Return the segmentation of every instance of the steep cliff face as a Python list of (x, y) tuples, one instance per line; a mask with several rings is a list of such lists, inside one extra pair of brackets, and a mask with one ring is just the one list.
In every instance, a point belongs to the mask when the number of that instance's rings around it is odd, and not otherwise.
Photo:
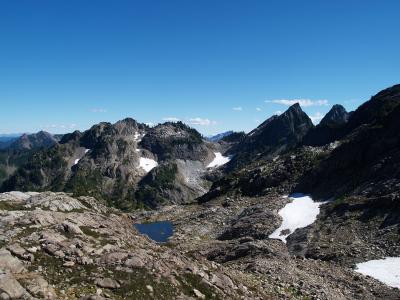
[(319, 124), (323, 126), (339, 126), (347, 123), (348, 120), (350, 115), (342, 105), (336, 104), (337, 105), (333, 105), (333, 106), (330, 110), (324, 117)]
[(400, 86), (395, 86), (377, 94), (362, 105), (350, 117), (348, 122), (344, 127), (348, 132), (336, 145), (335, 149), (317, 165), (303, 174), (299, 179), (297, 185), (293, 190), (312, 194), (315, 198), (332, 200), (323, 210), (316, 223), (309, 227), (295, 232), (288, 241), (289, 249), (293, 254), (302, 255), (316, 259), (331, 260), (344, 264), (352, 264), (363, 261), (380, 258), (384, 256), (396, 257), (400, 255), (398, 247), (399, 239), (400, 211), (400, 134), (398, 129), (400, 125)]
[(271, 158), (297, 146), (310, 129), (314, 127), (310, 118), (302, 110), (299, 104), (294, 104), (289, 109), (279, 116), (273, 116), (267, 120), (255, 129), (246, 135), (242, 142), (241, 142), (229, 152), (235, 155), (230, 164), (231, 169), (243, 166), (256, 158), (264, 157), (265, 158)]
[(382, 122), (388, 115), (391, 112), (400, 104), (400, 85), (395, 85), (380, 92), (374, 96), (368, 101), (362, 104), (352, 115), (346, 127), (346, 131), (349, 132), (364, 124), (371, 124), (375, 122)]
[(322, 146), (333, 142), (340, 139), (345, 135), (346, 131), (346, 125), (348, 121), (351, 114), (347, 112), (343, 106), (339, 105), (334, 105), (317, 126), (310, 130), (304, 138), (303, 143), (304, 145), (317, 146)]
[[(311, 192), (320, 197), (341, 196), (347, 194), (358, 194), (381, 195), (398, 191), (400, 187), (400, 134), (398, 129), (400, 125), (400, 105), (391, 112), (385, 118), (372, 121), (372, 123), (365, 123), (348, 135), (326, 160), (322, 161), (320, 165), (302, 178), (297, 189), (306, 192)], [(373, 118), (367, 118), (364, 122), (367, 122)]]

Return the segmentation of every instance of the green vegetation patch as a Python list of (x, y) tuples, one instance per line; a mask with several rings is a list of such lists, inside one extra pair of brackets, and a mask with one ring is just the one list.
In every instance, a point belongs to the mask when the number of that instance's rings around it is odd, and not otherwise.
[(97, 239), (109, 237), (108, 236), (107, 234), (103, 234), (96, 231), (87, 226), (80, 226), (80, 228), (84, 234), (92, 237)]
[(135, 197), (137, 203), (142, 203), (146, 206), (153, 208), (167, 200), (162, 196), (165, 190), (170, 190), (175, 189), (174, 183), (178, 169), (176, 163), (171, 164), (161, 165), (155, 170), (155, 173), (150, 173), (141, 183), (140, 189), (136, 192)]
[[(60, 296), (60, 291), (65, 290), (65, 299), (76, 299), (87, 295), (96, 294), (96, 289), (95, 280), (99, 278), (111, 278), (119, 283), (121, 287), (114, 289), (101, 289), (105, 292), (110, 295), (110, 298), (118, 300), (127, 299), (174, 299), (179, 295), (179, 291), (165, 278), (158, 278), (143, 268), (136, 268), (129, 271), (129, 272), (117, 270), (113, 267), (100, 267), (94, 264), (84, 265), (76, 265), (70, 268), (63, 267), (63, 260), (46, 254), (41, 251), (35, 255), (35, 260), (28, 268), (30, 272), (35, 272), (41, 265), (42, 273), (48, 282), (56, 287), (57, 294)], [(152, 286), (153, 292), (151, 292), (146, 286)]]
[(24, 203), (18, 203), (7, 201), (0, 201), (0, 210), (14, 211), (15, 210), (28, 210), (28, 209), (24, 207)]
[(220, 299), (220, 298), (216, 292), (207, 284), (203, 281), (201, 276), (194, 274), (188, 273), (176, 279), (182, 284), (183, 289), (183, 293), (186, 295), (194, 297), (195, 295), (193, 291), (193, 289), (197, 289), (199, 291), (204, 295), (205, 295), (205, 299)]

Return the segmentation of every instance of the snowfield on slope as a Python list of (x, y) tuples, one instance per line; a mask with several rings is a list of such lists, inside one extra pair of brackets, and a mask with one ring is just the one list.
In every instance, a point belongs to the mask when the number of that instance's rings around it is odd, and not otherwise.
[(320, 206), (324, 202), (314, 202), (311, 197), (300, 194), (295, 194), (290, 196), (293, 201), (287, 204), (278, 212), (283, 220), (281, 226), (268, 236), (270, 237), (268, 238), (279, 239), (286, 243), (286, 238), (291, 234), (298, 228), (303, 228), (315, 222), (320, 211)]
[(227, 163), (231, 160), (231, 157), (228, 157), (224, 156), (219, 152), (214, 152), (215, 156), (215, 157), (211, 163), (207, 165), (207, 168), (212, 168), (221, 166)]
[(155, 160), (148, 158), (140, 157), (139, 166), (147, 172), (151, 171), (154, 168), (158, 166), (158, 164)]
[(400, 257), (388, 257), (378, 260), (373, 260), (357, 264), (355, 271), (361, 273), (361, 274), (370, 276), (392, 287), (399, 288), (400, 290)]

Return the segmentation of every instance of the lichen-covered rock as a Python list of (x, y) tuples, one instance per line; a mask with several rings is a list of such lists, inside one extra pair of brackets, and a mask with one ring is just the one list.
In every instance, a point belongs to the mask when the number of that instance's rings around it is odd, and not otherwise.
[(28, 297), (27, 291), (22, 287), (20, 283), (16, 280), (12, 274), (8, 273), (0, 273), (0, 299), (27, 299)]
[(17, 258), (11, 255), (12, 254), (8, 251), (3, 249), (0, 249), (0, 270), (9, 271), (7, 272), (16, 273), (20, 273), (25, 271), (26, 270), (22, 262)]
[[(9, 206), (18, 205), (19, 211), (9, 210), (2, 211), (1, 228), (4, 238), (5, 248), (0, 250), (0, 270), (4, 270), (3, 282), (8, 287), (0, 290), (4, 299), (36, 298), (45, 299), (120, 299), (124, 297), (138, 299), (173, 299), (192, 297), (194, 288), (204, 295), (221, 298), (231, 295), (239, 297), (238, 288), (239, 277), (222, 269), (214, 272), (213, 264), (204, 258), (195, 258), (182, 251), (152, 241), (139, 234), (133, 226), (132, 216), (107, 207), (93, 199), (86, 197), (81, 200), (62, 193), (41, 193), (24, 197), (19, 194), (6, 196)], [(85, 209), (34, 209), (25, 203), (45, 203), (50, 207), (58, 207), (63, 200), (77, 208), (85, 206)], [(47, 199), (38, 202), (34, 199)]]
[(120, 287), (120, 285), (117, 281), (112, 279), (113, 278), (105, 278), (101, 279), (97, 279), (95, 280), (95, 284), (100, 287), (110, 289), (115, 289)]

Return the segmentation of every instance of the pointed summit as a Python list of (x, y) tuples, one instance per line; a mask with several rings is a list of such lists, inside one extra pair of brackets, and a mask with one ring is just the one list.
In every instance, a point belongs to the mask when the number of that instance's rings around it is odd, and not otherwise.
[(301, 109), (300, 105), (297, 103), (289, 107), (285, 112), (278, 116), (274, 115), (265, 121), (255, 129), (248, 134), (246, 136), (242, 142), (231, 152), (237, 153), (232, 163), (240, 166), (250, 159), (261, 155), (267, 158), (271, 158), (292, 148), (299, 144), (310, 129), (314, 127), (311, 120), (305, 112)]
[(333, 125), (341, 125), (347, 123), (348, 120), (350, 115), (342, 105), (337, 104), (336, 103), (324, 117), (321, 121), (320, 124), (321, 126), (326, 125), (328, 126)]
[(302, 111), (301, 107), (299, 103), (294, 103), (294, 104), (290, 106), (286, 112), (293, 111), (299, 112)]

